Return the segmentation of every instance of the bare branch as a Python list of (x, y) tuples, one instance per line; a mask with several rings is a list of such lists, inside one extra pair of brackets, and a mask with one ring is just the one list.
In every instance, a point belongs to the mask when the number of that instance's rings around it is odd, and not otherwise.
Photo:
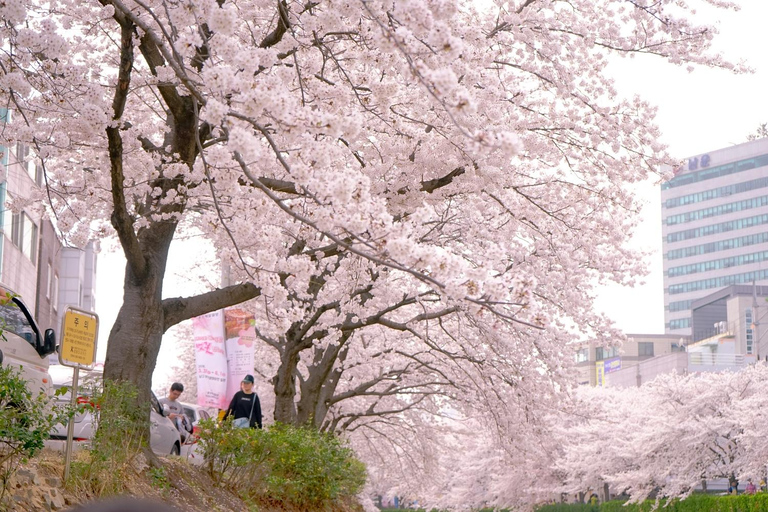
[(258, 47), (263, 48), (268, 48), (273, 46), (280, 42), (280, 41), (290, 26), (289, 14), (287, 5), (284, 0), (277, 0), (278, 18), (278, 24), (276, 28), (262, 40)]
[(262, 290), (251, 283), (243, 283), (215, 290), (200, 295), (184, 298), (179, 297), (162, 300), (163, 318), (164, 316), (163, 332), (175, 325), (185, 320), (226, 307), (232, 306), (254, 298), (260, 296)]
[(134, 26), (124, 19), (121, 25), (120, 66), (113, 101), (113, 121), (106, 129), (109, 150), (111, 183), (113, 206), (111, 221), (117, 233), (124, 251), (129, 269), (134, 276), (140, 278), (146, 273), (147, 267), (146, 261), (133, 226), (133, 219), (129, 214), (125, 197), (125, 176), (123, 170), (123, 148), (119, 125), (126, 104), (134, 58), (132, 36), (133, 38)]

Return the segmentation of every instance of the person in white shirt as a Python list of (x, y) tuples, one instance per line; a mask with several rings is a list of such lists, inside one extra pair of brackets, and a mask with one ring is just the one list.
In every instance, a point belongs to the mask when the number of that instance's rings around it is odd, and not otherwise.
[(193, 429), (190, 421), (184, 413), (182, 405), (177, 401), (184, 389), (183, 384), (176, 382), (171, 385), (169, 393), (167, 397), (159, 400), (160, 404), (168, 405), (170, 412), (168, 416), (174, 423), (180, 433), (182, 444), (193, 430)]

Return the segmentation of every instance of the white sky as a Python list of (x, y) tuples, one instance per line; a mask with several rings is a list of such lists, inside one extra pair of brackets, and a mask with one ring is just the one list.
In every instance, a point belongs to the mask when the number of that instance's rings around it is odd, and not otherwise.
[[(718, 24), (720, 34), (716, 42), (717, 49), (732, 61), (745, 60), (756, 72), (752, 74), (735, 75), (726, 71), (713, 69), (697, 69), (690, 74), (684, 69), (660, 63), (658, 59), (640, 58), (622, 60), (614, 69), (618, 89), (626, 94), (637, 94), (658, 107), (657, 122), (663, 132), (662, 141), (667, 144), (672, 155), (681, 159), (746, 142), (746, 136), (768, 120), (768, 54), (759, 34), (765, 34), (765, 23), (768, 18), (768, 3), (763, 0), (742, 0), (742, 9), (737, 12), (728, 12), (709, 22)], [(651, 184), (638, 188), (638, 194), (647, 201), (638, 231), (632, 242), (633, 246), (654, 251), (649, 263), (651, 272), (643, 285), (634, 288), (608, 287), (599, 294), (597, 306), (615, 320), (618, 327), (628, 333), (664, 333), (662, 268), (660, 188)]]
[[(663, 139), (673, 156), (683, 158), (723, 148), (746, 141), (747, 134), (753, 132), (761, 122), (768, 122), (768, 53), (761, 38), (768, 15), (768, 2), (761, 0), (742, 0), (742, 11), (721, 14), (719, 20), (710, 18), (710, 23), (717, 23), (721, 32), (716, 47), (732, 61), (745, 60), (757, 72), (747, 75), (734, 75), (722, 70), (698, 69), (692, 72), (662, 63), (660, 59), (640, 58), (622, 60), (611, 68), (620, 92), (628, 96), (638, 94), (658, 107), (657, 123), (663, 132)], [(618, 327), (629, 333), (663, 333), (663, 293), (662, 278), (660, 192), (657, 186), (649, 183), (638, 187), (637, 192), (647, 203), (642, 215), (642, 222), (632, 242), (633, 247), (655, 251), (649, 262), (651, 272), (644, 284), (631, 289), (614, 286), (601, 289), (596, 306), (614, 319)], [(107, 243), (99, 256), (96, 291), (98, 313), (101, 321), (99, 359), (104, 359), (107, 337), (118, 311), (122, 298), (124, 263), (121, 253), (109, 250)], [(191, 243), (179, 248), (174, 242), (173, 254), (165, 287), (167, 296), (187, 295), (194, 292), (195, 259), (207, 251)], [(160, 374), (173, 358), (171, 347), (163, 347), (157, 370)]]

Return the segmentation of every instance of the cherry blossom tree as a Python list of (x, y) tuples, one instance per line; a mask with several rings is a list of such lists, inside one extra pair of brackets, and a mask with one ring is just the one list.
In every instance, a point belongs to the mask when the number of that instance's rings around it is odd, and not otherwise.
[[(535, 401), (560, 389), (567, 378), (568, 351), (563, 346), (580, 335), (619, 337), (609, 321), (591, 309), (593, 286), (608, 279), (631, 285), (643, 266), (622, 244), (635, 226), (639, 205), (630, 187), (669, 161), (653, 121), (654, 109), (638, 98), (624, 100), (614, 90), (607, 65), (609, 55), (651, 54), (677, 65), (703, 65), (742, 70), (709, 51), (716, 29), (695, 24), (692, 7), (673, 2), (524, 0), (483, 4), (454, 0), (335, 0), (306, 2), (250, 0), (23, 0), (0, 3), (2, 50), (0, 87), (16, 119), (2, 131), (3, 144), (22, 141), (34, 146), (46, 173), (42, 195), (12, 198), (15, 209), (47, 202), (71, 244), (116, 234), (127, 259), (123, 305), (109, 336), (105, 376), (135, 382), (146, 395), (164, 331), (187, 318), (258, 297), (260, 336), (275, 353), (275, 417), (349, 429), (368, 411), (372, 417), (420, 404), (437, 413), (460, 394), (504, 408), (483, 407), (502, 426), (536, 418)], [(190, 228), (205, 233), (241, 282), (191, 297), (163, 297), (163, 283), (173, 236)], [(721, 8), (734, 7), (728, 2), (701, 0)]]
[(576, 415), (560, 423), (558, 438), (561, 442), (560, 454), (552, 468), (561, 478), (560, 490), (571, 494), (587, 487), (600, 488), (606, 482), (614, 493), (627, 492), (633, 501), (641, 501), (653, 493), (660, 497), (686, 497), (699, 485), (713, 479), (757, 480), (764, 476), (765, 438), (768, 433), (763, 412), (767, 405), (768, 367), (761, 362), (737, 372), (708, 373), (685, 375), (672, 374), (659, 376), (653, 381), (638, 388), (618, 389), (582, 389), (579, 393), (582, 415), (580, 420)]

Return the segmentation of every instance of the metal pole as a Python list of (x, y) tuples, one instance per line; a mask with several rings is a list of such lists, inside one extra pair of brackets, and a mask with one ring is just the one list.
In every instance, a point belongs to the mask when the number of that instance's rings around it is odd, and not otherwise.
[[(72, 451), (74, 428), (74, 416), (68, 420), (67, 435), (65, 453), (64, 482), (66, 482), (69, 476)], [(73, 378), (71, 392), (71, 401), (70, 403), (73, 409), (77, 402), (77, 395), (79, 372), (79, 367), (74, 367)]]

